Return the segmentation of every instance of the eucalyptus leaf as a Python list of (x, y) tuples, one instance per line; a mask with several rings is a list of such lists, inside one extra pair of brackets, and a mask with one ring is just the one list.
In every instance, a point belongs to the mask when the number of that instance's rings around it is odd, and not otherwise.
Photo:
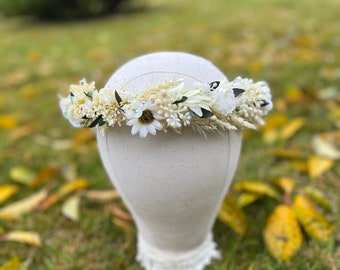
[(99, 117), (92, 122), (89, 126), (90, 128), (94, 128), (98, 123), (100, 125), (103, 121), (102, 115), (99, 116)]
[(233, 89), (234, 97), (238, 97), (239, 96), (245, 92), (245, 90), (240, 88), (233, 88), (232, 91)]
[(215, 81), (210, 83), (209, 84), (210, 88), (212, 91), (218, 88), (220, 84), (220, 81)]
[(182, 103), (189, 98), (185, 96), (184, 97), (183, 95), (181, 99), (174, 102), (173, 103), (173, 104), (177, 104)]
[(117, 103), (118, 101), (119, 106), (121, 106), (122, 99), (118, 93), (119, 92), (115, 91), (115, 96)]
[(209, 118), (213, 116), (214, 114), (210, 111), (203, 108), (201, 108), (202, 114), (203, 115), (199, 118)]

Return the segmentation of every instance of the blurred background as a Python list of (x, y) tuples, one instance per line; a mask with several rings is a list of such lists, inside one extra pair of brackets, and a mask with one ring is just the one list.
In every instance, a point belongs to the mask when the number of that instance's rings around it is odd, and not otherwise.
[[(91, 195), (87, 191), (113, 191), (103, 169), (97, 152), (94, 135), (90, 129), (73, 129), (62, 116), (58, 104), (58, 95), (67, 95), (69, 85), (85, 78), (101, 88), (116, 69), (127, 61), (140, 55), (158, 51), (183, 51), (199, 55), (211, 61), (225, 73), (230, 81), (239, 76), (267, 81), (271, 88), (275, 107), (263, 129), (244, 133), (244, 146), (235, 182), (252, 179), (265, 182), (280, 193), (279, 199), (268, 196), (263, 191), (249, 206), (241, 205), (246, 217), (251, 223), (245, 232), (235, 233), (227, 222), (217, 221), (215, 228), (218, 242), (224, 257), (206, 269), (327, 269), (334, 270), (340, 267), (339, 232), (332, 224), (339, 224), (340, 152), (340, 95), (340, 3), (336, 0), (276, 0), (212, 1), (192, 0), (68, 0), (20, 0), (14, 1), (0, 0), (0, 229), (0, 269), (142, 269), (134, 262), (135, 250), (135, 230), (122, 203), (114, 193)], [(318, 192), (331, 210), (319, 208), (325, 230), (311, 234), (303, 228), (304, 240), (298, 254), (287, 261), (273, 257), (262, 237), (267, 218), (278, 204), (291, 205), (298, 194), (307, 194), (305, 187)], [(11, 206), (16, 202), (21, 202), (13, 215), (1, 215), (1, 207)], [(295, 188), (287, 190), (286, 185), (275, 185), (272, 180), (287, 178)], [(230, 191), (235, 198), (247, 189), (242, 186)], [(327, 236), (327, 244), (319, 245), (318, 233)], [(31, 233), (15, 238), (9, 233), (18, 231)], [(77, 199), (75, 206), (64, 205), (69, 198)]]

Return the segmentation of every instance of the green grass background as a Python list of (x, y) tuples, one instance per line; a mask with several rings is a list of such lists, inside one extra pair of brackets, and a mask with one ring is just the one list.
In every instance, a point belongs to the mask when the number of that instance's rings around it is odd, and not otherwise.
[[(35, 171), (48, 166), (66, 168), (71, 165), (77, 167), (77, 174), (90, 180), (92, 189), (112, 188), (103, 169), (93, 140), (86, 141), (82, 146), (65, 150), (50, 145), (75, 137), (76, 132), (60, 114), (57, 95), (66, 92), (70, 83), (77, 83), (82, 77), (96, 81), (98, 87), (102, 86), (117, 68), (130, 59), (143, 54), (158, 51), (185, 51), (205, 57), (215, 63), (231, 80), (239, 75), (257, 80), (266, 80), (271, 87), (274, 99), (285, 98), (285, 90), (290, 87), (304, 88), (311, 94), (328, 87), (339, 87), (340, 3), (335, 0), (297, 0), (252, 0), (236, 1), (214, 0), (209, 1), (151, 0), (141, 2), (131, 11), (95, 20), (66, 23), (53, 23), (33, 21), (28, 18), (0, 18), (0, 114), (13, 116), (19, 120), (19, 126), (33, 125), (31, 134), (14, 142), (10, 139), (13, 130), (0, 129), (0, 183), (10, 183), (9, 170), (15, 166), (24, 165)], [(6, 242), (0, 243), (0, 264), (15, 256), (30, 260), (29, 269), (45, 270), (116, 269), (133, 270), (142, 269), (134, 262), (135, 250), (135, 231), (127, 232), (114, 225), (108, 207), (83, 200), (81, 222), (73, 223), (60, 214), (60, 205), (43, 212), (36, 212), (26, 215), (18, 222), (0, 221), (0, 226), (7, 230), (30, 230), (39, 232), (44, 242), (41, 248)], [(254, 270), (261, 269), (332, 270), (326, 255), (330, 252), (313, 241), (306, 241), (301, 251), (288, 264), (274, 261), (265, 249), (261, 233), (266, 217), (275, 204), (270, 199), (255, 204), (246, 209), (248, 218), (251, 222), (247, 233), (242, 239), (219, 221), (214, 226), (215, 237), (223, 254), (223, 259), (212, 263), (207, 269)], [(264, 143), (260, 133), (252, 131), (245, 141), (235, 181), (246, 179), (266, 179), (270, 176), (287, 176), (299, 178), (300, 176), (277, 163), (270, 153), (272, 146)], [(288, 117), (306, 116), (308, 123), (288, 144), (312, 152), (310, 145), (311, 136), (315, 133), (334, 130), (334, 123), (327, 118), (328, 111), (320, 101), (309, 105), (292, 107), (287, 110)], [(314, 184), (322, 190), (335, 205), (339, 205), (339, 167), (332, 170)], [(23, 198), (36, 190), (23, 187), (13, 200)], [(340, 267), (339, 247), (334, 247), (332, 255), (336, 264)], [(339, 213), (331, 217), (336, 224), (340, 221)], [(307, 180), (301, 176), (299, 184), (304, 185)]]

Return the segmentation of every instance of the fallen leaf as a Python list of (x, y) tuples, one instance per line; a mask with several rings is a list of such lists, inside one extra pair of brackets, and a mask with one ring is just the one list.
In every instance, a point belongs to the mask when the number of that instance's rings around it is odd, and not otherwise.
[(79, 213), (80, 201), (80, 197), (79, 195), (75, 195), (69, 198), (63, 203), (61, 211), (64, 216), (70, 219), (75, 222), (77, 222), (79, 219)]
[(36, 207), (43, 199), (47, 197), (48, 193), (47, 189), (43, 189), (33, 194), (28, 197), (8, 205), (0, 209), (0, 217), (7, 217), (15, 219), (15, 218), (19, 218), (21, 215), (29, 212), (36, 208)]
[(127, 232), (132, 230), (133, 226), (131, 222), (129, 222), (116, 218), (113, 219), (113, 224), (121, 228), (125, 231), (127, 231)]
[(57, 191), (58, 195), (63, 196), (68, 195), (68, 194), (80, 189), (84, 189), (88, 187), (89, 187), (90, 184), (87, 179), (81, 178), (79, 178), (65, 184)]
[(26, 125), (25, 125), (17, 128), (12, 131), (11, 132), (9, 138), (12, 143), (22, 138), (30, 135), (34, 132), (35, 128), (35, 126), (31, 123)]
[(261, 195), (265, 195), (274, 198), (278, 199), (280, 196), (278, 192), (272, 187), (268, 184), (262, 181), (256, 180), (246, 180), (235, 183), (233, 186), (233, 189), (239, 191), (244, 191), (253, 193)]
[(291, 165), (298, 170), (303, 173), (308, 173), (308, 163), (305, 161), (295, 161), (297, 160), (290, 162)]
[(116, 205), (112, 205), (111, 207), (111, 211), (114, 217), (127, 222), (131, 222), (133, 220), (130, 214), (126, 212), (122, 209)]
[(298, 194), (295, 198), (293, 204), (293, 208), (296, 215), (299, 221), (306, 232), (310, 236), (322, 242), (327, 242), (333, 239), (334, 226), (328, 222), (324, 216), (318, 212), (317, 208), (314, 202), (307, 196), (302, 194)]
[(0, 128), (5, 129), (12, 129), (18, 126), (18, 121), (16, 117), (12, 115), (0, 115)]
[(241, 207), (238, 205), (237, 200), (229, 195), (227, 195), (224, 200), (222, 205), (218, 213), (218, 218), (225, 223), (230, 227), (237, 233), (240, 235), (244, 235), (247, 229), (247, 222), (246, 217)]
[(1, 185), (0, 188), (0, 204), (1, 204), (11, 197), (13, 195), (18, 192), (18, 186), (16, 185), (6, 184), (8, 185)]
[(280, 136), (281, 139), (287, 140), (294, 136), (305, 124), (306, 122), (305, 118), (299, 117), (301, 118), (296, 118), (290, 121), (281, 129)]
[(256, 201), (262, 197), (260, 194), (258, 194), (245, 192), (241, 194), (240, 195), (237, 199), (237, 201), (238, 205), (242, 208)]
[(283, 148), (276, 148), (272, 150), (273, 155), (279, 158), (290, 159), (301, 159), (305, 157), (304, 153), (300, 150), (295, 149)]
[(275, 179), (273, 182), (282, 189), (285, 193), (290, 194), (291, 194), (295, 187), (295, 180), (291, 178), (287, 177), (280, 177), (282, 178)]
[(0, 265), (0, 270), (21, 270), (21, 262), (19, 258), (15, 257), (13, 257), (4, 264), (1, 267)]
[(35, 173), (26, 167), (22, 166), (16, 166), (12, 168), (11, 167), (9, 174), (12, 180), (19, 183), (26, 185), (31, 185), (34, 180), (36, 176)]
[(22, 231), (13, 231), (8, 233), (7, 233), (0, 236), (0, 241), (13, 241), (27, 244), (29, 245), (38, 246), (38, 247), (42, 245), (41, 240), (39, 234), (35, 233), (36, 232)]
[(45, 210), (49, 208), (61, 199), (69, 194), (78, 190), (87, 188), (89, 186), (89, 182), (85, 179), (81, 178), (76, 179), (76, 180), (69, 182), (66, 183), (59, 188), (56, 193), (51, 194), (44, 199), (37, 207), (38, 210)]
[(40, 170), (32, 183), (31, 182), (31, 187), (36, 187), (47, 181), (52, 179), (58, 175), (58, 170), (54, 167), (45, 167)]
[(301, 88), (297, 87), (290, 87), (285, 90), (285, 95), (288, 102), (295, 103), (302, 103), (307, 100), (307, 98), (305, 94), (303, 92)]
[(276, 141), (279, 137), (279, 128), (286, 124), (288, 120), (286, 114), (280, 113), (275, 113), (277, 114), (272, 114), (267, 117), (266, 120), (266, 124), (263, 128), (262, 135), (263, 133), (263, 138), (264, 142), (268, 143), (272, 143)]
[(266, 225), (263, 232), (264, 238), (265, 243), (270, 254), (276, 259), (280, 261), (286, 261), (290, 259), (297, 253), (300, 248), (302, 244), (302, 234), (297, 220), (292, 209), (286, 205), (278, 205), (270, 215), (266, 221)]
[(334, 164), (334, 161), (331, 159), (315, 155), (314, 155), (310, 157), (307, 162), (309, 175), (311, 179), (314, 179), (322, 175), (323, 174), (327, 171), (331, 169)]
[(308, 186), (303, 189), (303, 192), (307, 195), (317, 203), (325, 209), (329, 211), (333, 211), (333, 208), (331, 204), (322, 191), (316, 188), (311, 186)]
[[(335, 142), (336, 138), (334, 136), (334, 142), (332, 138), (327, 140), (327, 135), (317, 134), (318, 135), (314, 135), (312, 141), (312, 145), (316, 154), (323, 157), (333, 159), (335, 160), (340, 159), (340, 150), (337, 149), (335, 145), (336, 141)], [(340, 143), (340, 137), (338, 140), (339, 140)]]
[(85, 190), (82, 195), (88, 199), (99, 202), (106, 202), (119, 198), (120, 196), (116, 190), (112, 189), (113, 190)]

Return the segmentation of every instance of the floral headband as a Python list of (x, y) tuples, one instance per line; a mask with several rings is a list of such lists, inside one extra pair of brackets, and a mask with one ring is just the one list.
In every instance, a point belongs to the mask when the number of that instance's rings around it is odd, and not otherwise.
[(125, 91), (119, 91), (106, 87), (99, 90), (95, 88), (95, 82), (87, 83), (85, 79), (80, 81), (79, 85), (70, 85), (70, 95), (60, 98), (60, 106), (64, 116), (75, 127), (99, 127), (103, 134), (109, 127), (121, 126), (125, 124), (132, 127), (131, 132), (132, 136), (138, 133), (140, 137), (146, 137), (149, 133), (155, 136), (157, 129), (165, 132), (170, 129), (180, 133), (182, 128), (190, 126), (199, 133), (205, 134), (205, 131), (213, 131), (236, 130), (245, 128), (256, 129), (256, 124), (264, 125), (263, 118), (272, 108), (270, 89), (265, 82), (254, 82), (250, 79), (245, 79), (238, 77), (233, 82), (217, 81), (205, 83), (196, 82), (190, 90), (184, 89), (183, 79), (168, 80), (133, 94)]

